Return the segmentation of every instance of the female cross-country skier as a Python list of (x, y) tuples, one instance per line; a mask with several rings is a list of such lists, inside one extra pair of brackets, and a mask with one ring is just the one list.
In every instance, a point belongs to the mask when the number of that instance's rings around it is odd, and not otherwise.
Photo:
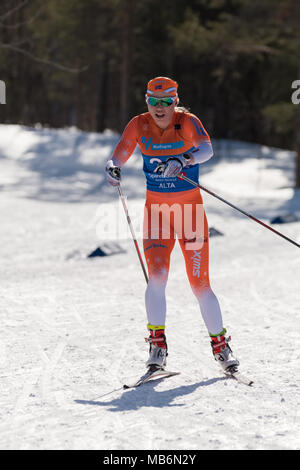
[[(178, 107), (178, 83), (168, 77), (156, 77), (148, 82), (146, 96), (148, 112), (135, 116), (127, 125), (118, 144), (106, 166), (107, 181), (114, 186), (120, 183), (122, 167), (133, 153), (138, 143), (144, 160), (143, 167), (147, 182), (147, 189), (145, 206), (143, 247), (148, 269), (149, 279), (146, 290), (145, 298), (149, 335), (149, 358), (146, 363), (147, 367), (156, 366), (162, 368), (166, 367), (167, 345), (165, 333), (166, 305), (165, 289), (167, 283), (171, 253), (174, 247), (177, 235), (185, 261), (187, 275), (193, 292), (199, 303), (201, 313), (210, 337), (214, 357), (225, 372), (238, 366), (239, 362), (233, 355), (228, 343), (230, 339), (225, 337), (226, 330), (223, 326), (222, 316), (218, 300), (210, 286), (209, 275), (209, 232), (200, 189), (177, 176), (182, 173), (198, 184), (198, 166), (211, 158), (213, 154), (210, 138), (199, 119), (184, 108)], [(195, 225), (201, 228), (201, 233), (195, 237)], [(197, 208), (203, 210), (197, 213)], [(202, 217), (196, 217), (200, 212)]]

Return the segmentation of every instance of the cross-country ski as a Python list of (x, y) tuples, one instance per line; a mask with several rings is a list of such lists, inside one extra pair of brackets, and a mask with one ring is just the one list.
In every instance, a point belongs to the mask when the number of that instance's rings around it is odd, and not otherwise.
[(180, 372), (171, 371), (158, 367), (154, 366), (150, 366), (145, 374), (141, 376), (138, 380), (130, 384), (124, 384), (123, 387), (124, 389), (135, 388), (150, 381), (152, 381), (157, 378), (161, 379), (174, 376), (180, 374)]
[(234, 367), (230, 368), (224, 372), (227, 377), (230, 377), (238, 381), (239, 383), (251, 386), (254, 384), (254, 381), (239, 371), (237, 367)]

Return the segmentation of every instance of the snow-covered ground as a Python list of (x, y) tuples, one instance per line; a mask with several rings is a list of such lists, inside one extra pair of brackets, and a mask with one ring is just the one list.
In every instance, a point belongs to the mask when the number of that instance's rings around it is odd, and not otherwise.
[[(1, 320), (0, 355), (0, 448), (5, 449), (177, 449), (300, 449), (299, 421), (300, 299), (300, 254), (299, 249), (203, 192), (209, 224), (225, 234), (210, 240), (210, 274), (212, 286), (220, 301), (225, 325), (232, 338), (232, 347), (241, 362), (242, 370), (256, 381), (252, 389), (224, 377), (212, 357), (208, 337), (197, 304), (186, 278), (183, 258), (177, 244), (173, 253), (167, 293), (167, 332), (169, 351), (168, 369), (181, 370), (181, 375), (164, 380), (159, 380), (134, 390), (122, 390), (122, 384), (143, 373), (148, 348), (143, 339), (147, 335), (144, 302), (145, 281), (131, 239), (118, 240), (127, 253), (87, 260), (86, 255), (102, 243), (105, 207), (111, 209), (112, 218), (117, 216), (118, 193), (104, 182), (104, 164), (119, 137), (114, 133), (88, 134), (74, 129), (58, 130), (2, 125), (0, 129), (0, 148), (1, 228), (0, 236), (1, 276), (0, 302)], [(300, 211), (300, 193), (293, 190), (294, 153), (240, 142), (214, 142), (216, 157), (201, 168), (200, 181), (204, 185), (268, 223), (273, 216)], [(145, 189), (141, 158), (137, 150), (123, 170), (123, 188), (134, 213), (143, 203)], [(300, 221), (275, 227), (300, 243)], [(142, 210), (135, 222), (137, 232)]]

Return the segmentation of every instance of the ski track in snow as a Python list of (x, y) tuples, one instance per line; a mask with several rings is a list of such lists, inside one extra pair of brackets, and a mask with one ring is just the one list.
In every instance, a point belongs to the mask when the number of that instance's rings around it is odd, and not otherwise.
[[(168, 369), (181, 371), (180, 375), (151, 382), (139, 388), (124, 391), (121, 385), (143, 374), (148, 348), (143, 338), (147, 335), (144, 302), (145, 281), (131, 239), (119, 241), (127, 253), (89, 260), (85, 256), (101, 243), (96, 236), (96, 214), (99, 203), (114, 203), (118, 195), (104, 184), (103, 166), (118, 138), (113, 134), (87, 134), (74, 130), (53, 131), (28, 129), (20, 126), (0, 126), (1, 246), (1, 284), (0, 299), (2, 322), (0, 346), (0, 418), (0, 449), (11, 449), (299, 449), (299, 299), (300, 258), (297, 248), (203, 193), (209, 224), (223, 232), (224, 236), (210, 238), (210, 274), (212, 287), (219, 298), (226, 328), (232, 337), (232, 349), (240, 360), (242, 372), (253, 378), (255, 386), (247, 387), (223, 376), (212, 357), (209, 341), (197, 304), (186, 278), (183, 258), (177, 243), (173, 253), (167, 292), (167, 333), (169, 350)], [(258, 147), (241, 143), (231, 143), (232, 161), (217, 161), (203, 170), (202, 183), (236, 204), (268, 222), (273, 215), (299, 210), (300, 195), (291, 189), (291, 153), (259, 147), (259, 159), (251, 158)], [(135, 154), (124, 172), (124, 194), (142, 203), (144, 189), (140, 162)], [(300, 222), (278, 226), (279, 230), (299, 241)], [(138, 162), (138, 172), (132, 162)]]

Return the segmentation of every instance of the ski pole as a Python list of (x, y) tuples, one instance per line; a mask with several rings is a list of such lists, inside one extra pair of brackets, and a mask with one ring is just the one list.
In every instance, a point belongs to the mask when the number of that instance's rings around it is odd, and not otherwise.
[(117, 185), (120, 198), (122, 202), (126, 217), (131, 233), (132, 237), (138, 256), (147, 284), (148, 282), (148, 276), (146, 270), (138, 244), (134, 231), (131, 220), (129, 214), (128, 208), (126, 204), (125, 198), (122, 191), (121, 186), (119, 183), (118, 187)]
[(240, 212), (251, 219), (265, 227), (286, 240), (291, 243), (300, 248), (300, 244), (299, 244), (285, 235), (271, 227), (257, 218), (243, 210), (234, 205), (216, 194), (212, 191), (197, 183), (192, 180), (184, 175), (185, 174), (180, 173), (178, 176), (179, 179), (182, 179), (201, 189), (211, 195), (230, 206), (231, 207), (236, 210)]

